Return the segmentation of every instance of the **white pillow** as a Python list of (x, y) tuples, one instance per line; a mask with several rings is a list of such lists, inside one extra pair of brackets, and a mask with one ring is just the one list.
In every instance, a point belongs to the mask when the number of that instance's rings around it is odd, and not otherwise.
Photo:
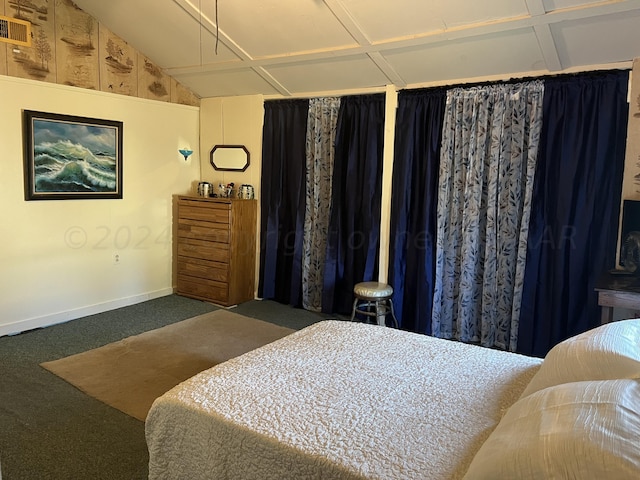
[(522, 480), (545, 479), (631, 479), (640, 478), (640, 380), (624, 379), (614, 380), (569, 383), (548, 388), (521, 399), (510, 407), (496, 428), (478, 451), (463, 480), (504, 479), (517, 479)]
[(575, 381), (618, 379), (625, 378), (640, 378), (640, 319), (620, 321), (606, 324), (570, 338), (553, 347), (546, 356), (540, 368), (523, 392), (520, 398), (547, 387)]

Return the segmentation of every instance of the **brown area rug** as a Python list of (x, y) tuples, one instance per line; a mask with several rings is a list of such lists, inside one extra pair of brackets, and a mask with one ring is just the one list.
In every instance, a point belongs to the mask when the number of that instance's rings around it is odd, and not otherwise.
[(154, 400), (179, 383), (206, 369), (292, 333), (294, 330), (244, 316), (224, 310), (218, 310), (121, 340), (89, 351), (41, 364), (45, 368), (89, 395), (143, 422)]

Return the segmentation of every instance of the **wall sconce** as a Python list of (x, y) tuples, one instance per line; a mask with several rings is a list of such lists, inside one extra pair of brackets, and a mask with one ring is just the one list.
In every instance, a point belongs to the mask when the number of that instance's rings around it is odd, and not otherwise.
[(193, 153), (193, 151), (188, 149), (179, 149), (179, 153), (183, 155), (184, 156), (184, 160), (187, 161), (188, 157)]

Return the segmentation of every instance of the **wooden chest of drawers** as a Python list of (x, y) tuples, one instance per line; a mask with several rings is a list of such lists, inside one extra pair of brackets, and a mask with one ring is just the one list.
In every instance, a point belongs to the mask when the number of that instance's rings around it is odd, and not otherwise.
[(257, 200), (222, 199), (182, 196), (178, 196), (176, 224), (177, 284), (176, 293), (226, 306), (237, 304), (254, 298), (257, 207)]

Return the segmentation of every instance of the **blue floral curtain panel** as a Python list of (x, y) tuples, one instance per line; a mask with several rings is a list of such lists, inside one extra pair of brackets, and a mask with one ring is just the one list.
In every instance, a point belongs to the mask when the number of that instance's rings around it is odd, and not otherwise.
[(306, 193), (302, 269), (302, 305), (306, 310), (321, 312), (323, 280), (331, 205), (333, 167), (334, 161), (334, 147), (337, 119), (340, 106), (340, 98), (329, 97), (310, 99), (307, 126), (306, 149)]
[(531, 201), (539, 138), (542, 121), (543, 81), (523, 83), (480, 86), (467, 89), (457, 88), (447, 92), (439, 176), (436, 248), (436, 267), (432, 317), (432, 334), (436, 336), (511, 350), (516, 350)]

